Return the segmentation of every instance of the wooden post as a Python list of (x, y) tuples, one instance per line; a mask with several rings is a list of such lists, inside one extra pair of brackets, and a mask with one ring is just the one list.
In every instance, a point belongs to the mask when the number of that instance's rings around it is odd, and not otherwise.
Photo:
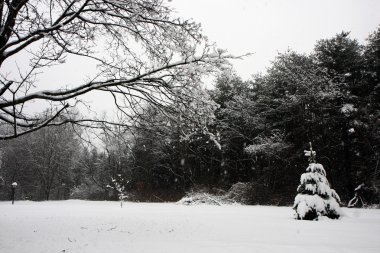
[(305, 157), (306, 156), (310, 158), (308, 159), (310, 163), (315, 163), (316, 161), (316, 153), (317, 152), (313, 151), (312, 147), (312, 143), (310, 142), (309, 141), (310, 149), (311, 150), (304, 150)]

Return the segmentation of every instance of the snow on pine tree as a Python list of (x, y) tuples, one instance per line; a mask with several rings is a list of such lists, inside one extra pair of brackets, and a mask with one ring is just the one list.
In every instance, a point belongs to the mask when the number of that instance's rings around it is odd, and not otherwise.
[(305, 151), (305, 156), (308, 156), (310, 164), (307, 168), (305, 173), (301, 175), (300, 184), (297, 189), (298, 194), (295, 198), (293, 209), (295, 210), (295, 218), (302, 220), (318, 220), (320, 216), (326, 216), (333, 219), (336, 219), (340, 217), (340, 207), (339, 205), (340, 199), (335, 190), (331, 189), (328, 181), (326, 177), (326, 173), (322, 165), (315, 161), (316, 152), (312, 150), (311, 142), (310, 144), (310, 151)]

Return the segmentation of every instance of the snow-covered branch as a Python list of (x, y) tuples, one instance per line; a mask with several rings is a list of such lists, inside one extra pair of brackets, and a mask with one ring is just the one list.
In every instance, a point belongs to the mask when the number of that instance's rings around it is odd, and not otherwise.
[[(62, 105), (84, 103), (80, 97), (95, 90), (109, 93), (113, 96), (116, 108), (124, 113), (140, 111), (142, 103), (148, 103), (164, 108), (169, 101), (174, 101), (179, 89), (184, 89), (199, 81), (202, 75), (212, 73), (228, 65), (228, 59), (235, 58), (209, 44), (200, 32), (200, 25), (192, 21), (172, 17), (172, 10), (161, 1), (148, 0), (121, 0), (117, 1), (103, 0), (72, 0), (68, 1), (50, 0), (46, 1), (30, 0), (15, 0), (11, 2), (5, 2), (1, 20), (0, 42), (0, 121), (5, 129), (13, 128), (13, 133), (6, 132), (2, 139), (13, 138), (48, 125), (72, 121), (58, 117), (61, 112)], [(84, 82), (72, 84), (62, 89), (54, 83), (49, 86), (57, 88), (49, 90), (41, 90), (38, 75), (47, 71), (51, 66), (64, 64), (66, 58), (71, 56), (80, 57), (98, 63), (93, 75)], [(2, 72), (4, 64), (21, 52), (29, 55), (30, 69), (27, 75), (22, 75), (23, 70), (9, 75)], [(58, 115), (53, 114), (45, 118), (38, 115), (27, 115), (24, 109), (30, 107), (37, 101), (46, 101), (50, 106)], [(81, 119), (90, 122), (91, 118)]]

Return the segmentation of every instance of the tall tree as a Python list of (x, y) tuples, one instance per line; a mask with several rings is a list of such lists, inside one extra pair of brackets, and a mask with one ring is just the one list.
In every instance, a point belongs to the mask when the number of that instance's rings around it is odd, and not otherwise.
[(371, 181), (371, 174), (378, 158), (376, 144), (372, 141), (378, 138), (378, 128), (374, 120), (378, 114), (379, 96), (376, 90), (376, 64), (378, 56), (376, 52), (376, 31), (369, 37), (367, 45), (363, 46), (358, 43), (357, 40), (350, 38), (348, 32), (343, 32), (330, 39), (322, 40), (318, 42), (315, 48), (315, 55), (319, 65), (327, 67), (330, 75), (337, 84), (340, 92), (339, 98), (335, 100), (336, 114), (336, 124), (340, 130), (341, 148), (340, 156), (343, 163), (345, 188), (353, 191), (356, 186), (362, 183)]
[[(188, 79), (206, 72), (212, 71), (213, 67), (223, 65), (227, 57), (221, 50), (217, 50), (200, 34), (200, 25), (194, 22), (172, 17), (172, 10), (161, 1), (151, 0), (73, 0), (66, 1), (55, 0), (14, 0), (0, 2), (0, 71), (3, 71), (0, 80), (1, 85), (0, 90), (0, 124), (9, 125), (8, 131), (0, 136), (1, 139), (10, 139), (36, 130), (49, 125), (70, 122), (90, 126), (94, 123), (105, 123), (101, 120), (87, 117), (80, 118), (60, 117), (67, 108), (77, 106), (79, 102), (85, 103), (80, 96), (93, 91), (99, 91), (113, 96), (116, 107), (126, 115), (139, 109), (142, 102), (148, 102), (156, 106), (164, 107), (172, 99), (176, 97), (174, 89), (186, 88)], [(90, 62), (98, 64), (94, 75), (83, 82), (61, 87), (57, 84), (51, 84), (52, 90), (41, 90), (37, 75), (42, 72), (49, 71), (49, 67), (63, 63), (72, 56), (85, 58)], [(19, 54), (29, 61), (29, 68), (17, 70), (7, 76), (2, 68)], [(49, 115), (31, 114), (28, 108), (37, 101), (47, 101), (42, 105), (51, 107)]]
[[(135, 132), (135, 141), (133, 147), (133, 165), (132, 182), (141, 188), (143, 184), (147, 192), (154, 190), (159, 191), (169, 191), (182, 194), (190, 187), (197, 185), (212, 185), (218, 175), (219, 160), (214, 158), (220, 153), (219, 137), (212, 128), (216, 106), (210, 99), (207, 93), (199, 87), (194, 89), (189, 93), (180, 92), (178, 101), (174, 101), (169, 112), (160, 111), (152, 107), (147, 107), (139, 123), (139, 128)], [(184, 104), (180, 101), (188, 101)]]
[(239, 181), (244, 182), (249, 180), (251, 172), (251, 160), (244, 152), (244, 148), (251, 139), (252, 133), (251, 123), (256, 124), (251, 121), (252, 118), (250, 112), (254, 93), (252, 90), (252, 83), (244, 81), (233, 72), (228, 71), (221, 74), (216, 81), (215, 86), (215, 90), (211, 91), (211, 96), (215, 102), (219, 104), (219, 107), (216, 111), (216, 122), (215, 127), (220, 134), (222, 150), (221, 154), (220, 183), (225, 186), (230, 186), (231, 183), (235, 183)]
[(365, 88), (366, 92), (362, 100), (360, 114), (359, 114), (363, 127), (360, 128), (364, 130), (358, 137), (361, 139), (361, 151), (363, 159), (367, 168), (361, 179), (368, 182), (369, 181), (377, 192), (377, 198), (380, 199), (380, 103), (377, 101), (380, 101), (380, 26), (367, 38), (367, 43), (364, 48), (364, 57), (365, 61), (364, 72), (364, 77), (362, 80), (363, 89)]

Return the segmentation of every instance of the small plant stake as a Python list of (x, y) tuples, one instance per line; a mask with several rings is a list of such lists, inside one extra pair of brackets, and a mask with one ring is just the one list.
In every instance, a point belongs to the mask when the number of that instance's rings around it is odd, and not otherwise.
[(11, 185), (12, 195), (11, 197), (12, 201), (12, 206), (14, 204), (15, 196), (15, 190), (17, 186), (17, 183), (15, 182), (14, 181)]

